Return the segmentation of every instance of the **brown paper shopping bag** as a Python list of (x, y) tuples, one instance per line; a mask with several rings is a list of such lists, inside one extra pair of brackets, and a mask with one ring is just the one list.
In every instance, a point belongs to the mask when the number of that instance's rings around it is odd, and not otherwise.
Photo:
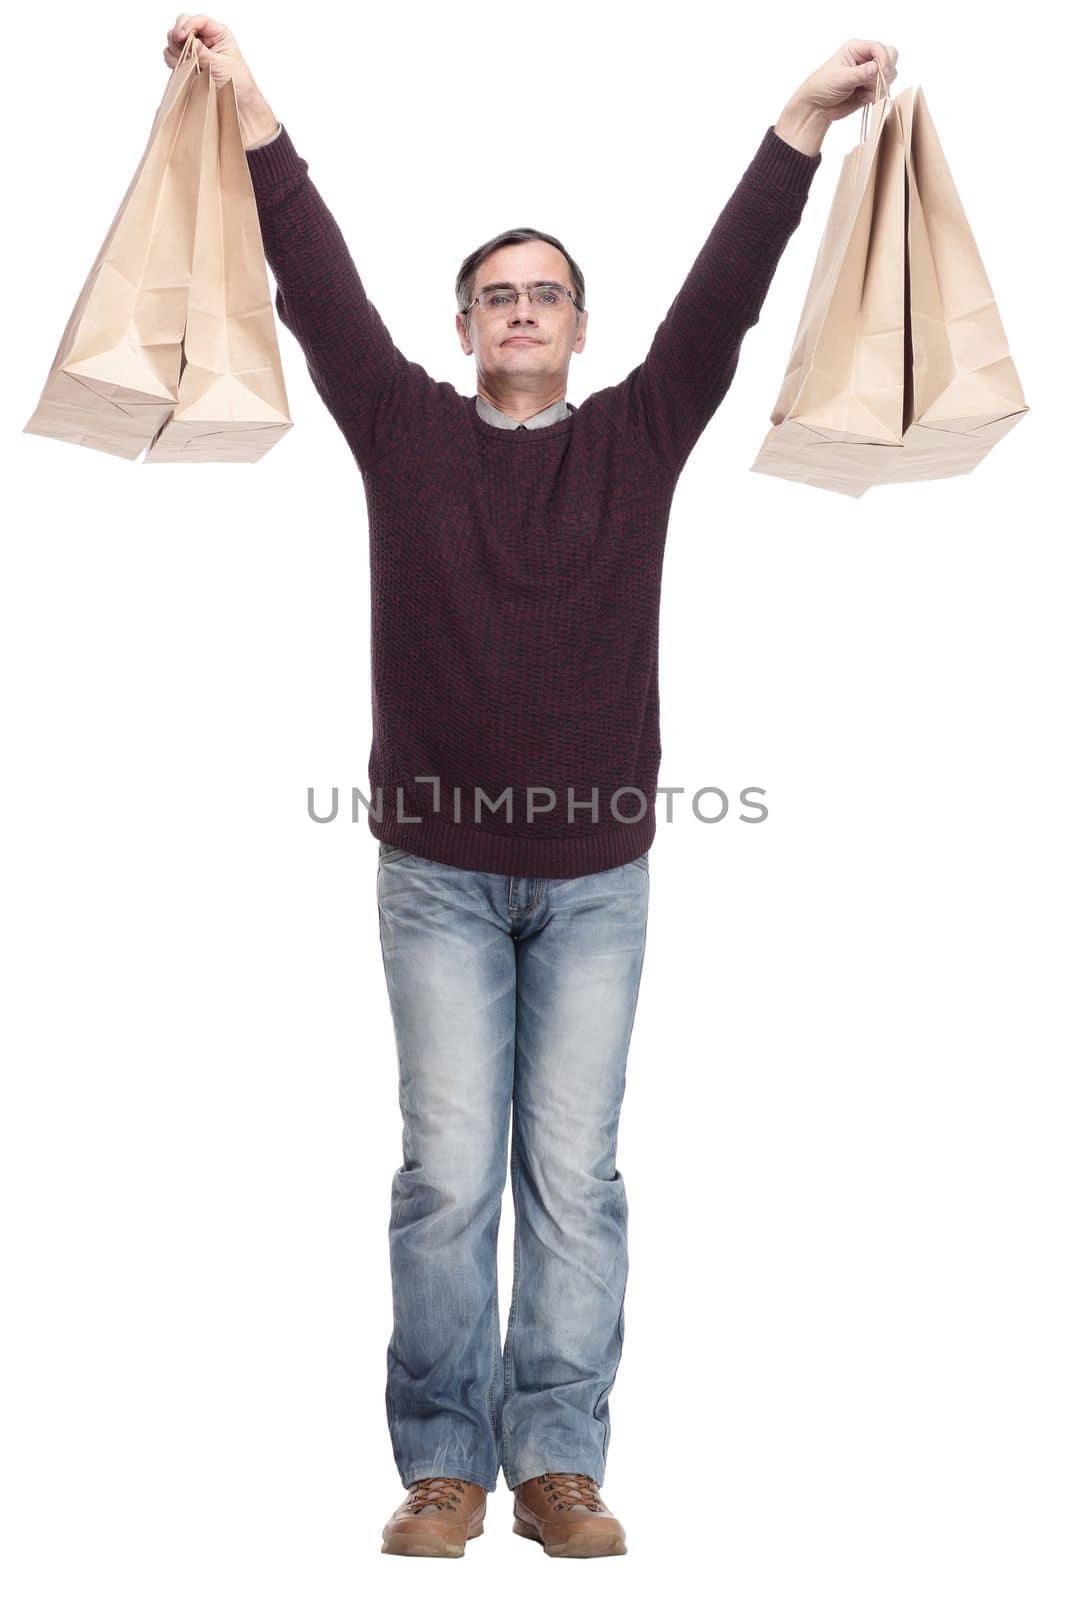
[[(874, 484), (942, 478), (969, 472), (1027, 410), (985, 272), (920, 89), (902, 93), (886, 113), (898, 126), (905, 184), (903, 299), (904, 307), (905, 361), (900, 397), (900, 438), (879, 443), (835, 431), (787, 393), (786, 386), (752, 470), (858, 497)], [(892, 227), (870, 229), (870, 251), (896, 264), (897, 196), (895, 182), (886, 198), (876, 186), (875, 212), (885, 209)], [(877, 258), (865, 268), (877, 283), (883, 276)], [(817, 262), (810, 298), (821, 271)]]
[(213, 461), (250, 462), (260, 459), (291, 427), (256, 201), (245, 154), (232, 80), (219, 89), (211, 81), (203, 150), (182, 370), (176, 407), (145, 454), (146, 464)]
[(195, 36), (190, 34), (157, 111), (145, 151), (68, 321), (37, 407), (23, 431), (90, 447), (132, 460), (148, 445), (176, 402), (191, 269), (202, 140), (209, 74), (197, 67)]
[(871, 134), (845, 157), (781, 389), (771, 419), (776, 423), (791, 419), (817, 430), (823, 438), (899, 445), (903, 429), (901, 405), (904, 377), (904, 305), (905, 191), (904, 154), (900, 125), (887, 94), (874, 104)]
[(920, 87), (899, 107), (904, 132), (909, 192), (909, 265), (910, 321), (913, 350), (909, 427), (933, 434), (924, 444), (931, 453), (941, 452), (946, 469), (941, 477), (970, 471), (994, 443), (1019, 421), (1028, 409), (987, 275)]

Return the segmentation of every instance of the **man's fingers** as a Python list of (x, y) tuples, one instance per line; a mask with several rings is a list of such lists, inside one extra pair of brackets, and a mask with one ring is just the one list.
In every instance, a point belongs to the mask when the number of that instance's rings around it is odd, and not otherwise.
[(203, 12), (196, 16), (188, 11), (183, 11), (166, 37), (176, 50), (181, 50), (188, 36), (203, 29), (212, 19)]
[(172, 41), (181, 44), (190, 31), (199, 30), (212, 20), (207, 14), (185, 14), (179, 15), (174, 28), (171, 32)]
[(181, 51), (186, 47), (190, 34), (195, 32), (205, 47), (213, 47), (225, 34), (226, 29), (207, 14), (195, 14), (181, 13), (167, 36), (168, 46), (180, 55)]
[(850, 39), (842, 49), (863, 60), (875, 59), (881, 65), (886, 75), (895, 68), (898, 52), (895, 47), (887, 46), (879, 41), (860, 39)]

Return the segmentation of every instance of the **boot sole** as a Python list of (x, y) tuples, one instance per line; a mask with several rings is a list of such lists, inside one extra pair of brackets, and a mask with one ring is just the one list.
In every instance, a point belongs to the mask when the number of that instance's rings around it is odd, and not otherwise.
[(399, 1532), (383, 1542), (380, 1552), (402, 1556), (456, 1558), (464, 1556), (466, 1543), (471, 1539), (478, 1537), (484, 1532), (484, 1525), (480, 1525), (467, 1535), (466, 1539), (456, 1542), (450, 1541), (445, 1534), (433, 1535), (426, 1531)]
[(547, 1555), (554, 1557), (569, 1557), (586, 1558), (627, 1554), (625, 1539), (617, 1535), (604, 1536), (593, 1530), (578, 1531), (564, 1542), (546, 1543), (535, 1527), (516, 1517), (513, 1522), (513, 1532), (519, 1536), (539, 1543)]

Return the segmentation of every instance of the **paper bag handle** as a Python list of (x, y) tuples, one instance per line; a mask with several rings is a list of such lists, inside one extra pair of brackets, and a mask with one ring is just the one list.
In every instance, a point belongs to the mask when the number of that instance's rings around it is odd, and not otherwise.
[(880, 63), (876, 62), (877, 68), (877, 84), (883, 92), (876, 95), (874, 101), (864, 102), (861, 123), (861, 144), (866, 142), (868, 135), (869, 113), (872, 105), (876, 104), (881, 98), (889, 98), (889, 88), (881, 67)]
[(185, 40), (175, 68), (181, 67), (189, 55), (193, 57), (196, 70), (198, 74), (202, 71), (199, 58), (201, 47), (201, 42), (195, 31), (190, 31)]

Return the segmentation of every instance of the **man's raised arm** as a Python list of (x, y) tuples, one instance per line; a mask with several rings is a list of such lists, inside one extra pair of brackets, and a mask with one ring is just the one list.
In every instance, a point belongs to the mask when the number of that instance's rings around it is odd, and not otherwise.
[(756, 323), (785, 245), (799, 222), (814, 174), (821, 161), (820, 145), (830, 124), (875, 98), (879, 66), (887, 86), (895, 75), (896, 49), (872, 41), (852, 40), (809, 77), (788, 103), (777, 123), (768, 128), (751, 162), (717, 220), (652, 341), (647, 357), (612, 393), (625, 426), (638, 432), (668, 472), (679, 473), (697, 440), (721, 402), (734, 376), (744, 335)]
[(369, 299), (337, 223), (308, 176), (307, 162), (297, 154), (286, 129), (278, 122), (254, 80), (229, 28), (205, 15), (181, 14), (170, 31), (164, 57), (173, 69), (189, 31), (194, 29), (204, 48), (200, 52), (218, 82), (233, 80), (246, 155), (256, 199), (264, 252), (277, 283), (277, 315), (301, 345), (315, 387), (341, 429), (362, 471), (366, 469), (397, 440), (397, 410), (407, 400), (411, 383), (433, 384), (422, 368), (410, 362), (397, 349), (377, 309)]

